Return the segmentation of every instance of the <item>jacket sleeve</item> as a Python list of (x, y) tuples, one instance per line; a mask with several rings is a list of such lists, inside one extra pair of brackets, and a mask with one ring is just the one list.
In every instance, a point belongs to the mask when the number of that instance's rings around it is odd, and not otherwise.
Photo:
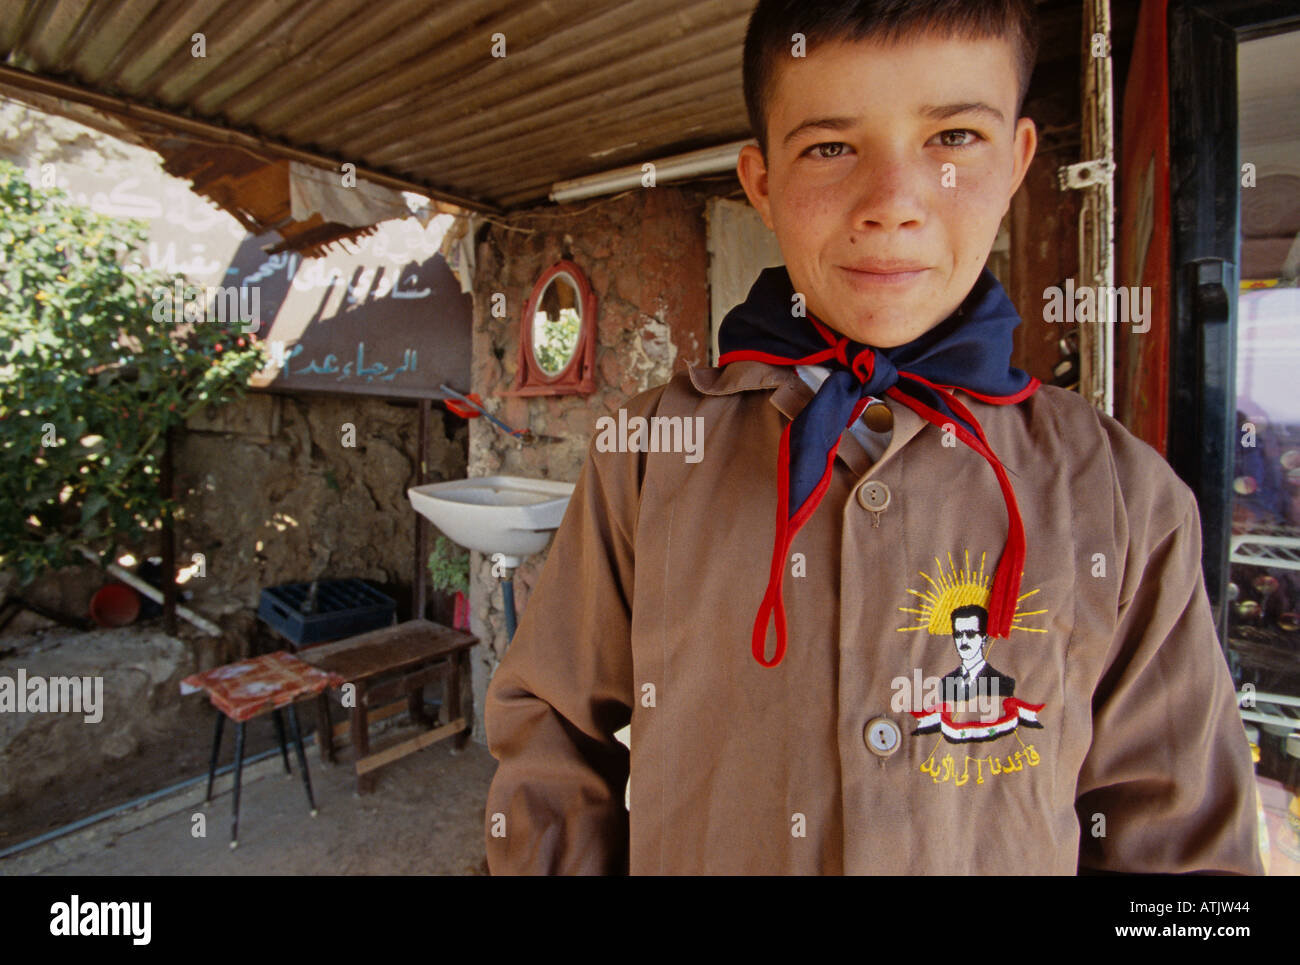
[(1081, 828), (1079, 872), (1263, 874), (1258, 848), (1256, 801), (1253, 766), (1229, 671), (1218, 642), (1201, 570), (1201, 528), (1194, 495), (1163, 464), (1155, 467), (1165, 481), (1150, 505), (1129, 508), (1132, 532), (1122, 580), (1118, 627), (1108, 662), (1092, 699), (1092, 743), (1080, 773), (1075, 800)]
[(631, 615), (634, 571), (633, 542), (643, 456), (595, 450), (593, 440), (565, 515), (507, 652), (497, 667), (485, 696), (485, 727), (489, 750), (499, 763), (488, 793), (485, 830), (489, 871), (494, 874), (627, 874), (629, 815), (624, 804), (630, 753), (613, 735), (630, 721), (632, 704)]

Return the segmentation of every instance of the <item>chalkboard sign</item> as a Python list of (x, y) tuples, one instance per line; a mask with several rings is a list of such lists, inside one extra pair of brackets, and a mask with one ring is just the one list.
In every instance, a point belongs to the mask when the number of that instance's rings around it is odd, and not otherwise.
[(406, 398), (443, 398), (442, 382), (459, 391), (469, 392), (472, 303), (438, 251), (452, 216), (440, 215), (423, 227), (415, 217), (380, 223), (373, 234), (337, 245), (325, 257), (305, 259), (292, 251), (269, 256), (264, 249), (280, 243), (279, 235), (250, 236), (231, 216), (164, 171), (153, 153), (124, 146), (125, 161), (102, 163), (94, 168), (60, 162), (57, 183), (77, 202), (106, 215), (144, 220), (149, 225), (147, 249), (141, 254), (147, 267), (183, 274), (192, 286), (240, 288), (246, 304), (256, 306), (260, 326), (257, 333), (272, 349), (279, 364), (253, 378), (251, 386), (275, 391), (345, 393)]
[[(420, 398), (445, 398), (439, 384), (468, 392), (472, 303), (439, 253), (398, 246), (406, 260), (392, 258), (393, 244), (404, 225), (421, 231), (417, 221), (382, 224), (377, 235), (357, 240), (361, 251), (352, 255), (337, 250), (322, 258), (305, 259), (292, 252), (242, 262), (237, 258), (233, 267), (240, 272), (237, 284), (258, 288), (263, 328), (259, 335), (270, 345), (275, 365), (273, 371), (255, 376), (252, 385), (279, 391), (304, 391)], [(389, 254), (375, 256), (376, 245)]]

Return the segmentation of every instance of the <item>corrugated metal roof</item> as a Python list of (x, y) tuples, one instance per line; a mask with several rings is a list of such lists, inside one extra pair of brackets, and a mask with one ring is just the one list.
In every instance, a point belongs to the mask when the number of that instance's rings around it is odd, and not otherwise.
[[(435, 197), (506, 209), (543, 200), (554, 182), (749, 136), (741, 88), (741, 46), (753, 0), (554, 0), (523, 4), (501, 0), (307, 0), (30, 0), (8, 4), (0, 30), (0, 55), (11, 68), (72, 86), (57, 93), (73, 100), (81, 90), (221, 126), (273, 145), (288, 146), (389, 176)], [(17, 72), (9, 70), (0, 83), (16, 91)], [(202, 34), (205, 56), (196, 56), (196, 34)]]

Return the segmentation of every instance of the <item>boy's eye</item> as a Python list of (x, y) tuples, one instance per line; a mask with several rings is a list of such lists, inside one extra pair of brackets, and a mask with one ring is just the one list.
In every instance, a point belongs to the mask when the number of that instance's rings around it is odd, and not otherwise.
[(806, 153), (813, 153), (816, 157), (824, 159), (831, 159), (843, 156), (846, 151), (848, 146), (842, 142), (823, 142), (810, 147)]
[(937, 136), (941, 139), (947, 139), (953, 135), (964, 135), (968, 138), (958, 143), (947, 141), (940, 146), (951, 148), (963, 148), (973, 146), (977, 141), (981, 139), (980, 135), (973, 131), (968, 129), (955, 129), (942, 132)]

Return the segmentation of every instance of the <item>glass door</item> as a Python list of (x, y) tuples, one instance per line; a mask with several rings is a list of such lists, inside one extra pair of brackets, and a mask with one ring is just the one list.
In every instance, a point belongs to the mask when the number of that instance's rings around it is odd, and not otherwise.
[(1300, 875), (1300, 286), (1300, 17), (1294, 4), (1177, 2), (1170, 7), (1170, 159), (1173, 216), (1174, 306), (1171, 323), (1170, 461), (1196, 493), (1202, 519), (1206, 584), (1256, 762), (1262, 849), (1270, 875)]
[(1238, 47), (1238, 151), (1242, 169), (1236, 335), (1235, 402), (1238, 433), (1230, 498), (1229, 578), (1226, 588), (1227, 653), (1241, 690), (1242, 715), (1260, 757), (1257, 767), (1262, 793), (1286, 789), (1286, 810), (1278, 816), (1276, 806), (1267, 809), (1273, 869), (1300, 860), (1295, 835), (1300, 826), (1300, 800), (1296, 796), (1300, 766), (1300, 287), (1296, 287), (1300, 264), (1300, 155), (1300, 30), (1243, 41)]

